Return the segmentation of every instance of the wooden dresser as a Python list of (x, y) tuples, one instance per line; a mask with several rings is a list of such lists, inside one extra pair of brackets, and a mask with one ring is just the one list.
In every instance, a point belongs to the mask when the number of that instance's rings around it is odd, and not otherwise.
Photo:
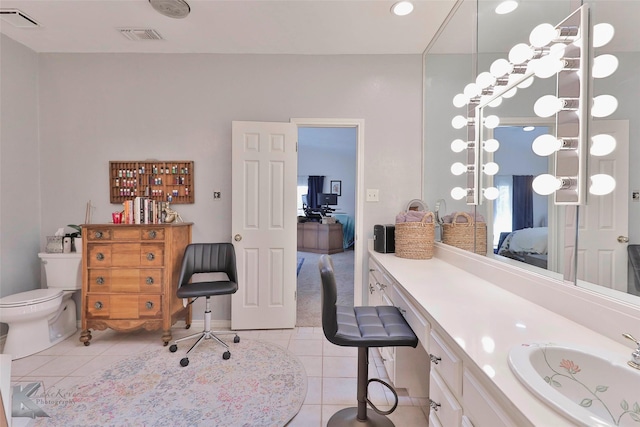
[(323, 224), (316, 222), (297, 223), (297, 250), (306, 252), (328, 254), (333, 254), (344, 251), (343, 246), (343, 225), (338, 223), (330, 224)]
[(103, 330), (109, 328), (119, 331), (148, 330), (162, 330), (162, 340), (166, 346), (171, 339), (171, 327), (178, 319), (184, 319), (188, 328), (191, 322), (191, 306), (184, 308), (182, 299), (176, 297), (179, 276), (184, 249), (191, 242), (192, 224), (186, 223), (130, 225), (126, 224), (83, 224), (83, 268), (81, 314), (82, 321), (80, 341), (87, 345), (91, 344), (91, 329)]

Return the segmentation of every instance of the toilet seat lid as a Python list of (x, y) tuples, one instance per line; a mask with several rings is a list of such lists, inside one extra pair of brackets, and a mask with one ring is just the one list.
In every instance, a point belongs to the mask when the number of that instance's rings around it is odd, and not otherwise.
[(44, 289), (37, 289), (19, 293), (0, 298), (0, 307), (3, 308), (30, 305), (36, 304), (52, 300), (62, 295), (63, 291), (64, 290), (52, 288), (48, 288)]

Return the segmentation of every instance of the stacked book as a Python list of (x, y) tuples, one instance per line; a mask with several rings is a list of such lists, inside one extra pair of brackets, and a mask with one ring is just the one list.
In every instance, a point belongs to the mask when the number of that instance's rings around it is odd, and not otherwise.
[(166, 214), (164, 210), (168, 207), (168, 203), (154, 200), (147, 197), (136, 197), (132, 200), (127, 200), (123, 202), (123, 214), (122, 223), (127, 224), (156, 224), (163, 223)]

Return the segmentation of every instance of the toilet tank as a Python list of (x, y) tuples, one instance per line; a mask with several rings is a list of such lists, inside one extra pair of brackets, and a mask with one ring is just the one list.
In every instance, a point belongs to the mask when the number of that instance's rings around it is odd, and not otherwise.
[(48, 288), (57, 288), (65, 290), (74, 290), (81, 289), (82, 285), (82, 269), (81, 271), (82, 262), (81, 253), (39, 253), (38, 255), (44, 265), (47, 285)]

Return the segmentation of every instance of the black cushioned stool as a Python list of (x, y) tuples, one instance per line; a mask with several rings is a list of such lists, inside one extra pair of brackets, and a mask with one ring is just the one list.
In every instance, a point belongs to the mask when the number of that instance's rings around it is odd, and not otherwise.
[[(324, 335), (331, 343), (341, 346), (358, 347), (357, 401), (359, 406), (341, 410), (334, 414), (328, 422), (327, 426), (395, 426), (387, 416), (397, 408), (398, 398), (392, 386), (379, 379), (368, 379), (368, 347), (387, 347), (406, 346), (417, 347), (418, 339), (398, 309), (394, 306), (358, 307), (337, 306), (337, 292), (332, 259), (329, 255), (322, 255), (318, 261), (322, 284), (322, 323)], [(367, 398), (368, 383), (373, 381), (381, 383), (393, 392), (396, 402), (389, 411), (381, 411)], [(367, 414), (367, 402), (375, 412)]]

